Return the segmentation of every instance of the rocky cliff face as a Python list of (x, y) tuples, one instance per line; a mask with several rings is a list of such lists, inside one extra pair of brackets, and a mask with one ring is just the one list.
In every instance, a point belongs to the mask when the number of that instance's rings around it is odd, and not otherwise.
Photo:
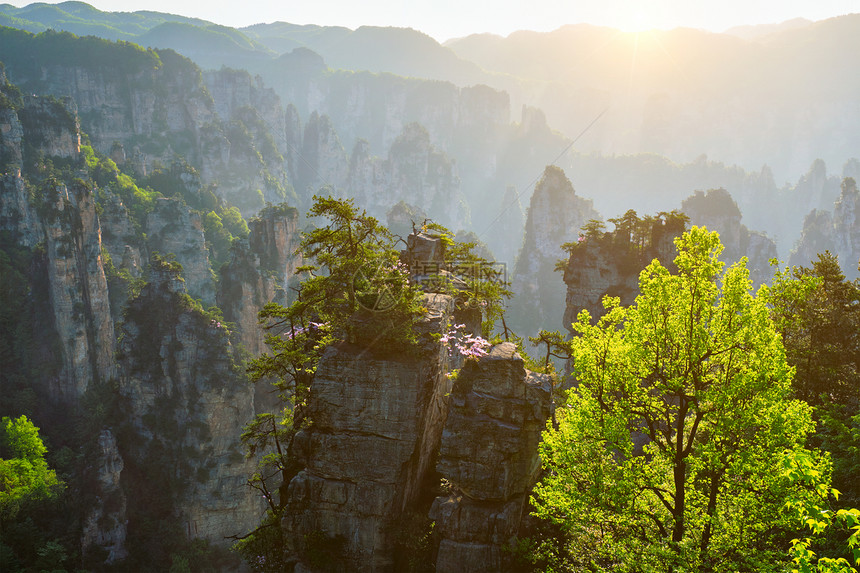
[[(393, 568), (394, 524), (406, 509), (415, 505), (428, 472), (432, 469), (433, 453), (438, 446), (446, 412), (446, 395), (450, 390), (447, 349), (439, 342), (430, 344), (416, 357), (375, 356), (365, 348), (345, 346), (330, 348), (321, 360), (311, 389), (308, 416), (314, 423), (296, 436), (294, 447), (305, 468), (289, 483), (288, 502), (283, 523), (289, 553), (304, 567), (315, 570), (320, 566), (312, 558), (316, 548), (308, 544), (314, 535), (331, 538), (332, 548), (341, 538), (342, 550), (336, 557), (344, 571), (384, 571)], [(453, 298), (441, 295), (429, 295), (425, 305), (430, 309), (422, 334), (445, 332), (454, 312)]]
[[(392, 356), (360, 346), (342, 345), (328, 348), (319, 365), (311, 388), (307, 414), (312, 423), (296, 436), (291, 450), (304, 467), (288, 484), (283, 522), (288, 558), (298, 571), (394, 571), (422, 556), (402, 554), (414, 539), (404, 539), (413, 533), (407, 525), (416, 517), (427, 516), (431, 501), (427, 498), (440, 474), (451, 482), (452, 495), (438, 498), (428, 518), (436, 520), (436, 571), (499, 570), (501, 547), (517, 534), (529, 488), (534, 484), (539, 466), (537, 443), (550, 411), (549, 381), (527, 372), (511, 343), (492, 348), (485, 357), (466, 359), (452, 357), (438, 335), (449, 332), (456, 320), (453, 299), (447, 295), (427, 294), (423, 305), (429, 310), (418, 330), (423, 343), (415, 356)], [(463, 365), (452, 392), (451, 367)]]
[[(17, 303), (31, 309), (13, 329), (36, 324), (39, 338), (24, 340), (34, 347), (16, 350), (28, 363), (22, 371), (36, 374), (22, 381), (0, 376), (3, 395), (32, 396), (69, 416), (93, 416), (91, 391), (103, 391), (118, 380), (121, 399), (96, 406), (102, 417), (108, 410), (114, 425), (82, 437), (48, 418), (37, 419), (51, 441), (94, 453), (89, 474), (69, 477), (74, 488), (94, 477), (82, 514), (69, 517), (80, 520), (81, 547), (87, 555), (100, 546), (109, 562), (119, 562), (137, 547), (137, 560), (169, 560), (169, 555), (141, 557), (139, 548), (157, 539), (162, 527), (182, 526), (169, 532), (173, 539), (202, 538), (223, 546), (225, 536), (249, 530), (258, 520), (261, 506), (244, 484), (252, 469), (242, 454), (239, 439), (243, 426), (254, 414), (254, 389), (246, 381), (229, 333), (216, 316), (206, 315), (188, 293), (214, 304), (214, 283), (200, 219), (179, 199), (156, 199), (146, 221), (135, 221), (110, 184), (101, 189), (91, 177), (79, 147), (78, 120), (59, 100), (36, 98), (9, 99), (5, 87), (0, 98), (0, 147), (4, 166), (0, 179), (0, 244), (3, 254), (29, 253), (31, 263), (20, 276), (26, 287)], [(114, 315), (107, 278), (104, 252), (131, 276), (150, 281), (138, 296), (133, 296), (124, 315)], [(153, 258), (145, 271), (139, 257), (154, 250), (174, 254), (184, 268)], [(282, 276), (296, 263), (287, 255), (260, 250), (266, 257), (283, 263)], [(286, 237), (287, 226), (269, 243), (287, 253), (293, 237)], [(102, 242), (101, 216), (106, 220), (106, 242)]]
[(556, 263), (564, 258), (565, 254), (560, 245), (576, 240), (582, 227), (591, 219), (600, 217), (592, 207), (592, 201), (577, 197), (571, 183), (560, 168), (548, 165), (532, 196), (524, 233), (525, 237), (513, 271), (512, 289), (516, 294), (511, 303), (511, 314), (509, 322), (516, 332), (532, 335), (542, 328), (555, 330), (561, 326), (558, 322), (563, 313), (564, 288), (555, 269)]
[[(124, 479), (127, 491), (137, 491), (139, 497), (130, 500), (130, 512), (137, 516), (137, 522), (159, 510), (168, 511), (181, 525), (181, 534), (218, 543), (226, 536), (253, 528), (262, 507), (244, 484), (253, 467), (242, 455), (236, 433), (254, 414), (254, 388), (245, 381), (225, 326), (205, 313), (188, 297), (177, 265), (151, 258), (150, 281), (136, 298), (129, 302), (122, 327), (123, 337), (119, 347), (120, 391), (129, 403), (128, 419), (140, 437), (136, 442), (126, 444)], [(169, 509), (145, 507), (140, 501), (163, 496)], [(139, 531), (129, 528), (129, 535), (141, 535)]]
[(207, 307), (215, 304), (215, 285), (201, 219), (199, 215), (178, 199), (158, 198), (155, 202), (155, 207), (146, 220), (146, 229), (149, 252), (175, 255), (176, 261), (182, 265), (183, 271), (182, 275), (186, 282), (188, 293), (196, 298), (200, 298)]
[(582, 310), (587, 310), (592, 318), (596, 319), (604, 314), (605, 310), (602, 301), (604, 296), (619, 297), (622, 305), (631, 305), (638, 293), (638, 275), (652, 260), (657, 259), (664, 266), (672, 270), (676, 252), (673, 240), (685, 231), (683, 218), (673, 217), (668, 219), (656, 218), (648, 223), (647, 238), (644, 243), (632, 242), (630, 233), (618, 230), (611, 232), (593, 232), (582, 236), (570, 250), (563, 277), (567, 289), (563, 321), (566, 328), (571, 331), (571, 325)]
[(356, 198), (357, 204), (366, 208), (369, 213), (382, 219), (399, 199), (427, 213), (435, 221), (454, 228), (462, 228), (469, 222), (469, 210), (460, 191), (460, 182), (454, 162), (444, 153), (431, 144), (428, 132), (421, 125), (412, 123), (406, 126), (392, 145), (385, 160), (371, 156), (367, 142), (359, 142), (354, 149), (350, 162), (349, 174), (345, 184), (346, 195)]
[(126, 546), (128, 517), (127, 510), (127, 497), (121, 487), (120, 479), (124, 464), (115, 436), (111, 430), (105, 429), (98, 436), (98, 457), (95, 461), (97, 476), (97, 490), (98, 502), (91, 510), (84, 521), (81, 543), (84, 552), (95, 546), (107, 550), (106, 564), (111, 564), (128, 557)]
[(213, 99), (215, 112), (224, 124), (224, 135), (210, 129), (212, 152), (202, 155), (202, 174), (205, 181), (218, 181), (225, 198), (240, 208), (245, 217), (251, 216), (263, 206), (263, 201), (277, 204), (287, 199), (295, 202), (285, 158), (289, 150), (287, 139), (287, 116), (280, 100), (273, 90), (265, 87), (260, 77), (253, 78), (245, 71), (223, 69), (203, 73), (203, 79)]
[(466, 362), (453, 385), (450, 407), (438, 456), (437, 471), (449, 484), (450, 492), (436, 498), (430, 512), (440, 536), (436, 565), (436, 572), (502, 571), (502, 548), (516, 537), (528, 500), (528, 492), (537, 480), (540, 467), (537, 448), (551, 410), (551, 386), (549, 378), (526, 371), (513, 343), (503, 343), (492, 348), (486, 356)]
[(257, 313), (269, 302), (287, 303), (293, 284), (297, 278), (296, 270), (302, 263), (302, 256), (296, 252), (302, 236), (298, 228), (298, 213), (296, 209), (281, 206), (267, 208), (249, 222), (250, 232), (248, 242), (233, 244), (229, 263), (222, 268), (218, 304), (228, 322), (235, 323), (244, 348), (255, 357), (267, 350), (264, 344), (264, 332), (258, 323)]
[(30, 183), (22, 173), (26, 163), (37, 172), (45, 169), (44, 160), (76, 163), (80, 149), (80, 134), (74, 113), (55, 100), (27, 97), (18, 109), (7, 105), (2, 111), (3, 155), (7, 162), (0, 189), (0, 231), (8, 231), (19, 245), (28, 248), (43, 247), (45, 252), (49, 299), (53, 325), (59, 339), (62, 366), (58, 377), (45, 382), (53, 399), (74, 402), (90, 383), (108, 379), (113, 373), (113, 327), (101, 254), (100, 229), (90, 184), (79, 178), (66, 182), (53, 176)]
[(702, 226), (719, 233), (721, 241), (725, 248), (721, 257), (727, 264), (734, 263), (744, 256), (748, 258), (747, 267), (754, 285), (757, 286), (769, 281), (773, 274), (769, 261), (778, 257), (775, 243), (762, 233), (751, 231), (741, 223), (741, 212), (731, 195), (724, 189), (714, 189), (706, 192), (698, 191), (682, 202), (681, 211), (690, 217), (690, 225)]
[(802, 235), (789, 261), (791, 265), (809, 266), (817, 258), (817, 254), (827, 250), (838, 256), (841, 268), (848, 279), (860, 278), (860, 271), (857, 267), (860, 260), (860, 196), (855, 179), (847, 176), (841, 183), (841, 194), (834, 204), (832, 212), (815, 209), (805, 217)]
[[(142, 176), (150, 172), (154, 166), (171, 164), (179, 155), (199, 170), (206, 185), (218, 181), (218, 192), (248, 215), (260, 209), (266, 200), (279, 203), (284, 200), (288, 187), (282, 147), (284, 128), (283, 111), (275, 95), (245, 73), (225, 71), (208, 73), (205, 84), (199, 68), (190, 61), (171, 51), (143, 51), (128, 45), (99, 44), (95, 39), (76, 39), (51, 33), (35, 37), (23, 34), (11, 38), (10, 54), (3, 54), (9, 77), (27, 92), (70, 98), (75, 103), (82, 128), (89, 136), (94, 148), (107, 156), (120, 147), (125, 152), (114, 157), (126, 159), (121, 166)], [(20, 55), (29, 52), (40, 52), (38, 62)], [(51, 137), (60, 147), (68, 144), (59, 138)]]

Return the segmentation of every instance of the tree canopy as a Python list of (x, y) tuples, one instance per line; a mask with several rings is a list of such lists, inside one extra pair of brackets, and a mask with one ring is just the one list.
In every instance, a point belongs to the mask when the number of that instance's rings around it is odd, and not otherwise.
[(23, 414), (17, 418), (3, 417), (0, 421), (0, 518), (13, 518), (24, 503), (49, 498), (56, 494), (61, 484), (54, 470), (50, 469), (44, 457), (48, 451), (39, 435), (39, 429)]
[[(786, 451), (801, 452), (807, 435), (813, 428), (811, 408), (802, 401), (790, 400), (792, 371), (764, 298), (754, 296), (744, 260), (726, 269), (719, 259), (722, 248), (718, 235), (696, 227), (676, 240), (675, 275), (655, 260), (640, 274), (640, 295), (631, 307), (621, 307), (617, 299), (606, 298), (607, 313), (594, 325), (586, 310), (579, 315), (570, 347), (576, 384), (557, 413), (557, 425), (545, 431), (541, 454), (546, 473), (533, 498), (538, 514), (561, 526), (570, 554), (583, 564), (591, 563), (610, 570), (767, 570), (783, 558), (787, 544), (786, 533), (795, 527), (781, 510), (787, 498), (802, 499), (804, 494), (776, 472)], [(813, 458), (826, 478), (827, 459)]]

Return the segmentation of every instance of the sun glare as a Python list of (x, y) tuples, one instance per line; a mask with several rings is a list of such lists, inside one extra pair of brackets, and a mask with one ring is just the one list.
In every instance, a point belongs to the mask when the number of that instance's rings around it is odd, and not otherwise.
[(639, 33), (659, 28), (661, 27), (658, 15), (644, 7), (638, 7), (623, 11), (618, 14), (616, 22), (614, 26), (623, 32), (632, 33)]

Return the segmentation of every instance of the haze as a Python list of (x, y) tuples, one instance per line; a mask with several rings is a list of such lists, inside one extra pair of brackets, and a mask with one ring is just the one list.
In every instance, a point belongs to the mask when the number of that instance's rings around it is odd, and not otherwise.
[[(466, 2), (451, 0), (421, 0), (406, 2), (371, 0), (359, 3), (345, 0), (268, 2), (264, 0), (251, 0), (239, 3), (229, 0), (220, 0), (204, 3), (192, 0), (97, 0), (91, 4), (104, 11), (124, 11), (153, 10), (200, 18), (224, 25), (235, 27), (279, 21), (301, 24), (338, 25), (354, 29), (363, 25), (409, 27), (422, 31), (440, 41), (482, 32), (506, 35), (516, 30), (551, 31), (564, 24), (587, 23), (617, 28), (627, 32), (656, 28), (693, 27), (719, 32), (734, 26), (776, 23), (795, 18), (818, 20), (859, 11), (860, 3), (856, 0), (821, 0), (814, 2), (799, 0), (728, 0), (718, 3), (699, 0), (607, 0), (600, 2), (572, 2), (564, 0), (540, 0), (529, 2), (509, 0), (471, 0)], [(28, 4), (28, 0), (12, 2), (19, 7)]]

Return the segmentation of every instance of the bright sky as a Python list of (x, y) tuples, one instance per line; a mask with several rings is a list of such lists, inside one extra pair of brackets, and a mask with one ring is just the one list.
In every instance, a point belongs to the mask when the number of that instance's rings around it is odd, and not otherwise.
[[(549, 31), (566, 24), (585, 23), (615, 27), (627, 31), (639, 31), (650, 28), (669, 29), (680, 26), (702, 28), (718, 32), (737, 25), (777, 23), (797, 17), (818, 20), (843, 14), (860, 12), (860, 0), (396, 0), (110, 0), (89, 0), (90, 4), (104, 11), (150, 10), (196, 17), (236, 28), (262, 22), (284, 21), (299, 24), (340, 25), (353, 29), (363, 25), (410, 27), (423, 31), (440, 41), (473, 33), (490, 32), (502, 35), (521, 29)], [(17, 7), (29, 4), (30, 0), (12, 0)]]

